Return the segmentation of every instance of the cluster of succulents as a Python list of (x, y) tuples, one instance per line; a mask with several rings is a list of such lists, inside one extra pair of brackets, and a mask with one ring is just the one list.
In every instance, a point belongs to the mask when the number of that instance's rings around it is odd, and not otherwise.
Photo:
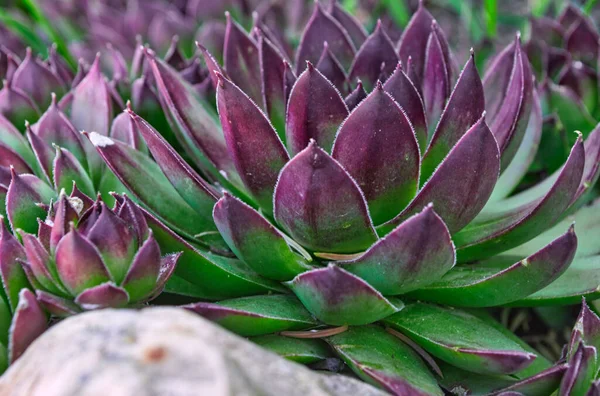
[[(598, 389), (600, 319), (585, 302), (563, 357), (552, 362), (494, 319), (494, 307), (564, 306), (600, 297), (600, 202), (595, 185), (600, 175), (600, 129), (593, 117), (598, 117), (598, 34), (589, 19), (570, 5), (559, 18), (562, 28), (549, 19), (532, 21), (533, 31), (548, 29), (566, 38), (546, 45), (535, 35), (524, 45), (519, 35), (493, 58), (480, 76), (473, 51), (467, 59), (456, 59), (441, 28), (422, 3), (395, 44), (379, 22), (370, 34), (334, 0), (327, 7), (316, 2), (295, 46), (287, 38), (289, 31), (266, 5), (255, 15), (249, 33), (229, 13), (221, 35), (213, 23), (191, 59), (185, 56), (177, 39), (136, 46), (128, 53), (118, 40), (89, 67), (82, 60), (76, 72), (52, 49), (47, 60), (35, 59), (29, 49), (23, 61), (5, 47), (0, 50), (0, 71), (7, 82), (0, 93), (0, 191), (5, 218), (0, 239), (0, 273), (4, 285), (2, 333), (7, 365), (48, 326), (48, 321), (99, 308), (141, 307), (159, 296), (158, 303), (169, 303), (173, 294), (188, 309), (287, 358), (319, 369), (344, 370), (395, 395), (485, 394), (593, 395)], [(551, 118), (568, 132), (568, 150), (559, 166), (548, 166), (538, 149)], [(558, 52), (567, 54), (558, 74), (549, 58)], [(542, 177), (530, 182), (531, 170), (543, 166)]]

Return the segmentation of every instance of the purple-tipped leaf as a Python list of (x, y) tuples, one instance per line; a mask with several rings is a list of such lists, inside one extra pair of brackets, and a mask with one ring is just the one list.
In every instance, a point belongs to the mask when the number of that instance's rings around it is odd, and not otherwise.
[(485, 123), (483, 115), (465, 134), (456, 144), (405, 210), (393, 219), (381, 226), (383, 232), (397, 225), (410, 216), (420, 211), (429, 203), (433, 203), (437, 213), (443, 219), (451, 233), (455, 233), (471, 222), (483, 207), (490, 196), (497, 179), (500, 167), (500, 157), (496, 141)]
[[(127, 111), (125, 111), (116, 116), (112, 123), (109, 136), (114, 139), (125, 143), (137, 150), (146, 153), (148, 152), (146, 145), (134, 121)], [(128, 103), (128, 110), (131, 104)]]
[(19, 294), (19, 301), (10, 327), (8, 348), (9, 352), (9, 362), (13, 363), (24, 353), (28, 346), (48, 328), (47, 319), (46, 315), (39, 305), (34, 294), (29, 289), (23, 289)]
[(390, 233), (378, 241), (361, 256), (353, 260), (338, 262), (340, 267), (360, 277), (385, 295), (393, 295), (402, 294), (428, 285), (436, 281), (452, 268), (455, 263), (455, 252), (448, 230), (443, 221), (434, 211), (431, 206), (427, 206), (422, 212), (408, 219)]
[(430, 129), (433, 130), (434, 126), (439, 119), (450, 95), (451, 86), (450, 73), (450, 66), (445, 57), (443, 45), (440, 40), (441, 34), (435, 22), (433, 22), (430, 35), (426, 46), (425, 59), (423, 67), (422, 91), (428, 124)]
[(248, 96), (230, 81), (221, 76), (217, 90), (217, 105), (229, 153), (244, 184), (252, 196), (261, 207), (269, 213), (272, 211), (273, 193), (279, 172), (288, 160), (290, 158), (276, 132), (264, 114)]
[[(43, 238), (43, 233), (46, 228), (45, 226), (49, 226), (50, 231), (48, 241), (48, 250), (53, 253), (61, 239), (70, 231), (70, 224), (77, 221), (79, 214), (73, 206), (74, 202), (64, 194), (64, 191), (61, 191), (54, 210), (54, 215), (51, 222), (40, 222), (40, 227), (38, 233), (38, 239), (44, 244)], [(40, 238), (40, 233), (42, 234)]]
[(462, 137), (480, 118), (485, 109), (484, 102), (485, 102), (483, 88), (475, 63), (474, 55), (472, 53), (461, 73), (453, 90), (439, 122), (436, 127), (424, 157), (421, 173), (421, 181), (426, 182), (439, 165)]
[(516, 373), (531, 364), (537, 356), (524, 349), (516, 342), (505, 335), (500, 331), (476, 316), (460, 310), (417, 302), (406, 306), (402, 311), (385, 319), (384, 323), (404, 334), (432, 355), (459, 368), (480, 374), (490, 374), (495, 375)]
[(359, 327), (351, 327), (343, 333), (327, 338), (326, 340), (353, 372), (363, 380), (376, 386), (380, 387), (394, 395), (439, 396), (445, 394), (439, 387), (435, 378), (426, 365), (412, 348), (379, 326), (361, 326)]
[[(374, 86), (379, 77), (382, 72), (388, 75), (392, 74), (398, 62), (398, 57), (393, 44), (383, 28), (381, 21), (378, 21), (377, 25), (374, 31), (361, 46), (356, 55), (349, 72), (349, 79), (352, 81), (359, 79), (366, 85), (368, 90)], [(383, 63), (384, 67), (382, 71), (381, 67)]]
[(75, 302), (84, 309), (89, 310), (105, 308), (119, 308), (128, 304), (129, 298), (127, 291), (117, 286), (113, 282), (108, 282), (85, 290), (76, 297)]
[(312, 64), (308, 63), (307, 68), (298, 78), (290, 94), (287, 111), (286, 124), (286, 141), (289, 153), (294, 155), (303, 150), (308, 144), (310, 139), (314, 139), (319, 146), (329, 152), (333, 144), (338, 127), (348, 115), (348, 110), (343, 99), (335, 88)]
[(300, 73), (306, 62), (317, 63), (321, 54), (324, 41), (327, 41), (332, 52), (345, 68), (348, 68), (354, 57), (356, 51), (351, 39), (345, 29), (332, 16), (327, 14), (322, 8), (321, 3), (315, 2), (313, 14), (306, 25), (298, 48), (296, 54), (296, 72)]
[(60, 297), (54, 295), (41, 290), (36, 290), (36, 296), (39, 303), (42, 307), (52, 315), (60, 318), (62, 317), (66, 317), (77, 314), (81, 312), (81, 308), (74, 303), (70, 300)]
[(261, 295), (263, 296), (246, 297), (222, 301), (217, 303), (211, 303), (201, 302), (184, 306), (184, 308), (215, 322), (227, 329), (245, 337), (263, 335), (283, 331), (295, 331), (307, 329), (317, 326), (318, 323), (294, 296), (286, 295)]
[(161, 104), (172, 122), (175, 134), (189, 156), (200, 166), (210, 174), (217, 177), (219, 171), (224, 172), (225, 178), (238, 186), (240, 182), (234, 166), (228, 154), (224, 137), (216, 122), (196, 96), (194, 88), (184, 81), (175, 70), (147, 51), (147, 56), (151, 66), (154, 77), (157, 83)]
[(218, 195), (212, 186), (208, 183), (190, 166), (185, 161), (151, 125), (132, 111), (128, 110), (129, 116), (135, 124), (136, 128), (145, 141), (148, 148), (153, 157), (167, 178), (183, 199), (197, 212), (202, 213), (206, 216), (209, 216), (216, 201)]
[(258, 40), (258, 47), (260, 63), (262, 97), (262, 101), (257, 103), (263, 104), (269, 117), (272, 121), (281, 138), (285, 138), (285, 121), (286, 103), (284, 83), (286, 67), (284, 63), (284, 57), (278, 49), (265, 37), (261, 35)]
[(244, 91), (257, 105), (262, 106), (263, 102), (260, 82), (261, 80), (261, 74), (259, 54), (259, 50), (255, 41), (247, 35), (243, 28), (233, 21), (229, 13), (227, 13), (227, 23), (224, 46), (224, 66), (232, 81)]
[(331, 263), (328, 267), (309, 271), (299, 275), (287, 284), (313, 316), (330, 325), (363, 325), (377, 321), (397, 312), (402, 308), (402, 304), (396, 301), (396, 305), (387, 299), (378, 291), (360, 278)]
[[(82, 165), (87, 166), (86, 152), (84, 148), (83, 141), (79, 133), (65, 115), (58, 107), (56, 103), (56, 96), (53, 95), (51, 105), (44, 113), (36, 123), (31, 126), (31, 129), (38, 139), (45, 143), (47, 147), (51, 148), (52, 143), (69, 150), (79, 161)], [(51, 165), (42, 161), (43, 166), (48, 167)], [(49, 167), (46, 172), (51, 176), (51, 171)], [(39, 151), (34, 146), (34, 150)]]
[(559, 386), (562, 377), (567, 370), (568, 366), (567, 364), (559, 364), (561, 365), (556, 365), (542, 371), (530, 377), (521, 380), (507, 387), (489, 394), (492, 396), (505, 396), (511, 392), (517, 392), (524, 395), (531, 394), (541, 395), (552, 394)]
[(26, 257), (24, 249), (15, 237), (9, 231), (4, 221), (3, 217), (0, 216), (0, 275), (1, 279), (11, 311), (15, 311), (21, 289), (29, 287), (29, 283), (19, 261), (25, 260)]
[(142, 243), (138, 251), (133, 259), (125, 277), (122, 283), (122, 287), (128, 292), (131, 301), (139, 301), (150, 295), (155, 288), (161, 266), (161, 261), (160, 248), (158, 244), (151, 233), (147, 240)]
[(81, 163), (77, 159), (76, 157), (65, 148), (55, 146), (56, 154), (53, 163), (53, 172), (52, 172), (55, 189), (59, 191), (62, 189), (66, 190), (71, 188), (75, 181), (83, 193), (89, 196), (94, 196), (96, 192), (93, 182)]
[(587, 395), (597, 374), (597, 365), (598, 353), (596, 348), (591, 346), (587, 346), (581, 342), (573, 355), (569, 360), (569, 366), (563, 377), (560, 385), (559, 394), (572, 396), (581, 395)]
[(93, 225), (87, 232), (86, 237), (95, 247), (100, 254), (105, 265), (109, 272), (111, 279), (120, 285), (127, 272), (138, 247), (138, 242), (141, 246), (142, 241), (138, 241), (136, 235), (135, 231), (132, 227), (119, 217), (102, 202), (101, 207), (100, 215)]
[(505, 169), (512, 160), (522, 141), (529, 120), (533, 99), (533, 77), (530, 65), (526, 55), (522, 50), (518, 35), (514, 45), (515, 50), (513, 55), (514, 61), (510, 79), (505, 89), (505, 94), (501, 104), (496, 114), (491, 118), (490, 127), (495, 136), (502, 155), (502, 168)]
[(351, 111), (355, 108), (368, 96), (361, 82), (360, 79), (357, 83), (356, 87), (349, 95), (345, 97), (344, 101), (350, 111)]
[(568, 159), (554, 183), (544, 195), (531, 201), (527, 201), (516, 207), (512, 207), (505, 204), (501, 210), (482, 217), (454, 236), (454, 241), (458, 249), (458, 261), (469, 261), (480, 258), (488, 257), (494, 254), (517, 246), (530, 240), (555, 223), (569, 206), (576, 195), (582, 178), (585, 164), (584, 146), (580, 136), (572, 149)]
[(93, 131), (105, 136), (108, 136), (111, 120), (112, 122), (112, 102), (105, 78), (100, 69), (100, 58), (97, 56), (89, 71), (83, 80), (74, 88), (70, 116), (72, 123), (77, 130)]
[(294, 240), (312, 250), (335, 253), (355, 253), (366, 249), (377, 239), (368, 211), (366, 201), (359, 187), (342, 166), (312, 141), (308, 147), (297, 155), (282, 169), (274, 195), (274, 215), (277, 222)]
[(31, 49), (27, 47), (26, 56), (15, 71), (12, 80), (13, 87), (17, 88), (21, 90), (32, 98), (34, 102), (44, 108), (50, 103), (52, 91), (60, 94), (64, 93), (65, 87), (60, 78), (45, 64), (40, 60), (33, 57)]
[(13, 168), (11, 171), (11, 181), (6, 196), (6, 211), (12, 230), (21, 229), (32, 234), (37, 231), (37, 218), (45, 218), (45, 210), (37, 206), (38, 203), (47, 203), (55, 196), (55, 192), (46, 183), (34, 176), (29, 174), (17, 175)]
[(427, 43), (430, 35), (433, 18), (429, 11), (424, 7), (423, 2), (419, 2), (419, 6), (417, 10), (412, 16), (406, 28), (403, 32), (399, 42), (398, 51), (400, 59), (403, 64), (407, 64), (409, 57), (412, 58), (412, 64), (415, 74), (415, 79), (411, 78), (414, 84), (420, 89), (423, 79), (423, 74), (425, 63)]
[(73, 229), (66, 236), (61, 239), (56, 249), (56, 266), (58, 273), (63, 285), (74, 295), (80, 293), (86, 289), (100, 284), (109, 280), (110, 276), (100, 254), (94, 245), (87, 239), (80, 234), (77, 230)]
[(0, 114), (7, 118), (13, 125), (20, 127), (27, 121), (33, 122), (39, 117), (40, 111), (36, 104), (26, 93), (12, 85), (12, 81), (3, 81), (3, 86), (0, 92)]
[(389, 93), (405, 112), (413, 127), (421, 152), (424, 153), (428, 143), (428, 131), (424, 105), (418, 90), (406, 74), (399, 62), (395, 72), (388, 78), (383, 87)]
[(327, 42), (324, 42), (323, 51), (316, 65), (317, 70), (323, 74), (340, 92), (347, 92), (347, 86), (348, 78), (342, 66), (332, 53)]
[(268, 278), (282, 281), (289, 280), (300, 273), (311, 268), (299, 254), (293, 251), (282, 233), (274, 227), (271, 223), (255, 210), (236, 198), (226, 193), (224, 197), (219, 200), (215, 206), (213, 216), (218, 229), (225, 241), (238, 258), (245, 262), (258, 273)]
[(492, 265), (479, 265), (476, 270), (468, 266), (456, 267), (445, 275), (440, 281), (413, 293), (414, 297), (429, 301), (452, 304), (457, 306), (480, 307), (494, 306), (509, 303), (526, 297), (544, 288), (563, 274), (572, 262), (577, 248), (577, 238), (572, 226), (567, 232), (534, 254), (505, 268)]
[(389, 94), (384, 91), (382, 86), (379, 82), (374, 91), (354, 109), (339, 129), (332, 151), (332, 155), (356, 181), (366, 198), (371, 216), (375, 224), (381, 224), (396, 216), (411, 200), (416, 193), (418, 186), (420, 158), (419, 149), (412, 126), (406, 115)]
[(120, 142), (92, 133), (89, 138), (109, 167), (124, 185), (150, 209), (176, 229), (180, 230), (192, 236), (208, 230), (214, 230), (210, 216), (210, 212), (204, 214), (197, 212), (185, 202), (154, 162), (143, 154)]

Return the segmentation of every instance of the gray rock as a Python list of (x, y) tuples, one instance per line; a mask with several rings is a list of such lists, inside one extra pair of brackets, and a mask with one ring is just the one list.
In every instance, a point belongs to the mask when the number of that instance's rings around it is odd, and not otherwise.
[(350, 395), (377, 396), (385, 393), (354, 379), (338, 375), (323, 375), (281, 358), (191, 313), (175, 308), (149, 308), (141, 311), (125, 310), (105, 310), (81, 314), (57, 324), (32, 344), (26, 352), (0, 379), (0, 395), (15, 396), (199, 396), (237, 396), (278, 395), (291, 396)]

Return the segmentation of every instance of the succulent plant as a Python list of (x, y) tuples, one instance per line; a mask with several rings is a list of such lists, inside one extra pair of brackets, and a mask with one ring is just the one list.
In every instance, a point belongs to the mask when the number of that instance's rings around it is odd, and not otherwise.
[(531, 37), (525, 48), (532, 63), (538, 82), (544, 117), (543, 133), (540, 137), (540, 150), (531, 171), (541, 173), (558, 169), (573, 139), (571, 131), (578, 130), (587, 136), (600, 119), (600, 96), (599, 85), (600, 34), (594, 20), (573, 4), (568, 4), (556, 19), (544, 17), (533, 19), (531, 23)]
[[(379, 23), (370, 35), (335, 2), (326, 11), (318, 2), (303, 32), (293, 64), (278, 36), (257, 21), (250, 34), (228, 16), (222, 66), (205, 47), (199, 46), (216, 93), (215, 110), (182, 74), (146, 47), (143, 53), (160, 101), (183, 153), (173, 148), (154, 127), (130, 107), (126, 110), (153, 159), (108, 136), (91, 132), (89, 138), (111, 170), (144, 207), (144, 216), (164, 252), (184, 251), (166, 291), (202, 300), (186, 307), (289, 358), (305, 363), (340, 358), (359, 377), (396, 394), (442, 394), (441, 387), (452, 392), (472, 389), (468, 380), (476, 373), (486, 391), (551, 394), (571, 365), (553, 364), (493, 319), (485, 308), (509, 305), (522, 306), (574, 304), (583, 296), (593, 300), (598, 294), (597, 201), (593, 189), (600, 171), (600, 128), (575, 136), (568, 158), (558, 171), (533, 187), (514, 193), (534, 159), (542, 124), (542, 106), (530, 65), (519, 36), (494, 59), (481, 80), (472, 53), (460, 72), (439, 25), (421, 4), (396, 46)], [(575, 217), (584, 233), (577, 238), (572, 224)]]
[(48, 317), (31, 291), (29, 283), (18, 260), (25, 258), (25, 250), (18, 241), (8, 230), (3, 221), (0, 221), (0, 276), (3, 287), (0, 287), (0, 374), (22, 354), (29, 344), (48, 328)]
[(93, 201), (76, 190), (68, 197), (62, 190), (55, 205), (50, 206), (47, 219), (40, 223), (37, 236), (18, 230), (24, 246), (25, 258), (20, 260), (27, 278), (36, 291), (38, 300), (52, 314), (59, 317), (71, 315), (87, 309), (132, 306), (140, 305), (156, 297), (161, 291), (176, 265), (179, 254), (171, 254), (161, 258), (160, 247), (149, 230), (141, 210), (126, 196), (117, 196), (115, 209), (110, 209), (100, 199)]

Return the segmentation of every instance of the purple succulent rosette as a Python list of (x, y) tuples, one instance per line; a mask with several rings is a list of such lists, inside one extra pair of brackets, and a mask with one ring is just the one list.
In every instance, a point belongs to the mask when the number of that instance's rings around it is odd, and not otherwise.
[[(379, 21), (370, 34), (335, 0), (326, 6), (316, 1), (303, 26), (288, 13), (306, 9), (300, 2), (291, 2), (287, 11), (277, 4), (258, 6), (249, 32), (228, 12), (222, 22), (205, 23), (198, 33), (197, 52), (189, 60), (180, 48), (188, 33), (188, 19), (158, 19), (159, 7), (130, 22), (152, 21), (147, 29), (148, 46), (138, 37), (134, 47), (119, 38), (128, 36), (117, 29), (110, 46), (89, 65), (82, 60), (73, 74), (55, 50), (44, 63), (27, 52), (23, 62), (6, 49), (0, 49), (7, 81), (0, 93), (0, 195), (6, 212), (0, 252), (7, 318), (18, 330), (4, 343), (13, 361), (46, 325), (44, 310), (60, 318), (89, 309), (142, 306), (165, 290), (194, 301), (184, 307), (297, 362), (318, 365), (338, 359), (360, 378), (393, 394), (439, 395), (456, 390), (485, 394), (592, 394), (599, 389), (593, 313), (585, 303), (563, 360), (553, 363), (493, 319), (486, 308), (572, 304), (600, 297), (597, 181), (600, 174), (600, 126), (596, 125), (598, 39), (594, 25), (578, 10), (568, 6), (557, 22), (534, 20), (532, 26), (552, 39), (542, 46), (534, 37), (524, 44), (519, 34), (480, 71), (473, 49), (465, 59), (456, 59), (440, 26), (421, 1), (397, 43), (391, 39), (385, 23)], [(570, 131), (563, 160), (545, 179), (528, 186), (520, 184), (539, 163), (549, 119)], [(174, 15), (199, 15), (202, 2), (190, 1)], [(95, 38), (102, 38), (102, 27), (114, 13), (99, 10)], [(301, 31), (296, 49), (286, 39), (296, 30)], [(173, 38), (178, 23), (183, 35)], [(26, 119), (25, 136), (18, 130)]]

